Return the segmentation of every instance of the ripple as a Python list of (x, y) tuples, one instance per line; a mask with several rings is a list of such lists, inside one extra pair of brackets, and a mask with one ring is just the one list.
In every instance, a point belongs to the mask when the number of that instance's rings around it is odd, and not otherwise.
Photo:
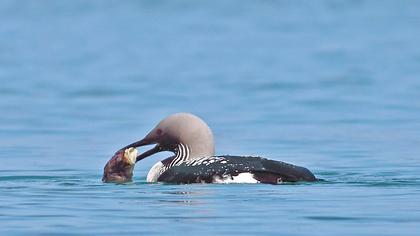
[(55, 180), (63, 178), (60, 176), (52, 176), (34, 175), (23, 175), (17, 176), (19, 175), (15, 175), (13, 176), (0, 176), (0, 181), (5, 181), (22, 180), (28, 180), (32, 181), (43, 180)]
[(350, 222), (357, 221), (363, 221), (367, 219), (368, 218), (358, 217), (353, 217), (335, 216), (308, 216), (304, 218), (313, 220), (322, 221), (352, 221)]

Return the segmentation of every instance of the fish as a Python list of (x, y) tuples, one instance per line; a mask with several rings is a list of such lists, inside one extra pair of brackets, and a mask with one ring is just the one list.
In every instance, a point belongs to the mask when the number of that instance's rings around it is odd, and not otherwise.
[(107, 162), (104, 168), (104, 172), (103, 174), (102, 181), (106, 183), (122, 183), (131, 182), (138, 152), (135, 148), (129, 148), (125, 149), (122, 149), (116, 152), (112, 158)]

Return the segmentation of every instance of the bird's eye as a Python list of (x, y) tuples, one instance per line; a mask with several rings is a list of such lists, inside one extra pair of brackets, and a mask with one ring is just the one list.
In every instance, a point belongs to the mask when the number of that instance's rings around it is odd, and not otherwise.
[(157, 135), (160, 136), (162, 135), (163, 131), (161, 129), (157, 129), (156, 132)]

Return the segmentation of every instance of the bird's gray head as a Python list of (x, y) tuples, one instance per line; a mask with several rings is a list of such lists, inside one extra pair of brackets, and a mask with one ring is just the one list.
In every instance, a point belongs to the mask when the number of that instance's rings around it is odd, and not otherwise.
[(158, 125), (152, 130), (141, 140), (131, 144), (123, 148), (124, 149), (132, 147), (136, 147), (153, 144), (157, 144), (155, 147), (137, 156), (137, 161), (161, 151), (170, 151), (174, 153), (176, 157), (180, 157), (184, 160), (215, 155), (214, 154), (214, 146), (213, 135), (210, 128), (208, 126), (201, 118), (189, 113), (177, 113), (167, 117), (158, 123)]

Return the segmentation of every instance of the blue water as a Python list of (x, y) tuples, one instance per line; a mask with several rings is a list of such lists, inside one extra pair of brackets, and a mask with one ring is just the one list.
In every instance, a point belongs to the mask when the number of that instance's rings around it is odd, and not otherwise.
[[(416, 1), (132, 1), (35, 1), (0, 1), (0, 235), (69, 235), (162, 234), (213, 235), (420, 235), (420, 3)], [(234, 184), (226, 185), (177, 185), (149, 184), (145, 182), (146, 173), (153, 163), (171, 154), (163, 153), (140, 162), (136, 165), (134, 182), (129, 184), (105, 184), (100, 181), (103, 166), (117, 149), (141, 138), (162, 118), (179, 110), (191, 112), (203, 118), (215, 132), (217, 154), (259, 155), (304, 166), (326, 181), (321, 183), (273, 185)]]

